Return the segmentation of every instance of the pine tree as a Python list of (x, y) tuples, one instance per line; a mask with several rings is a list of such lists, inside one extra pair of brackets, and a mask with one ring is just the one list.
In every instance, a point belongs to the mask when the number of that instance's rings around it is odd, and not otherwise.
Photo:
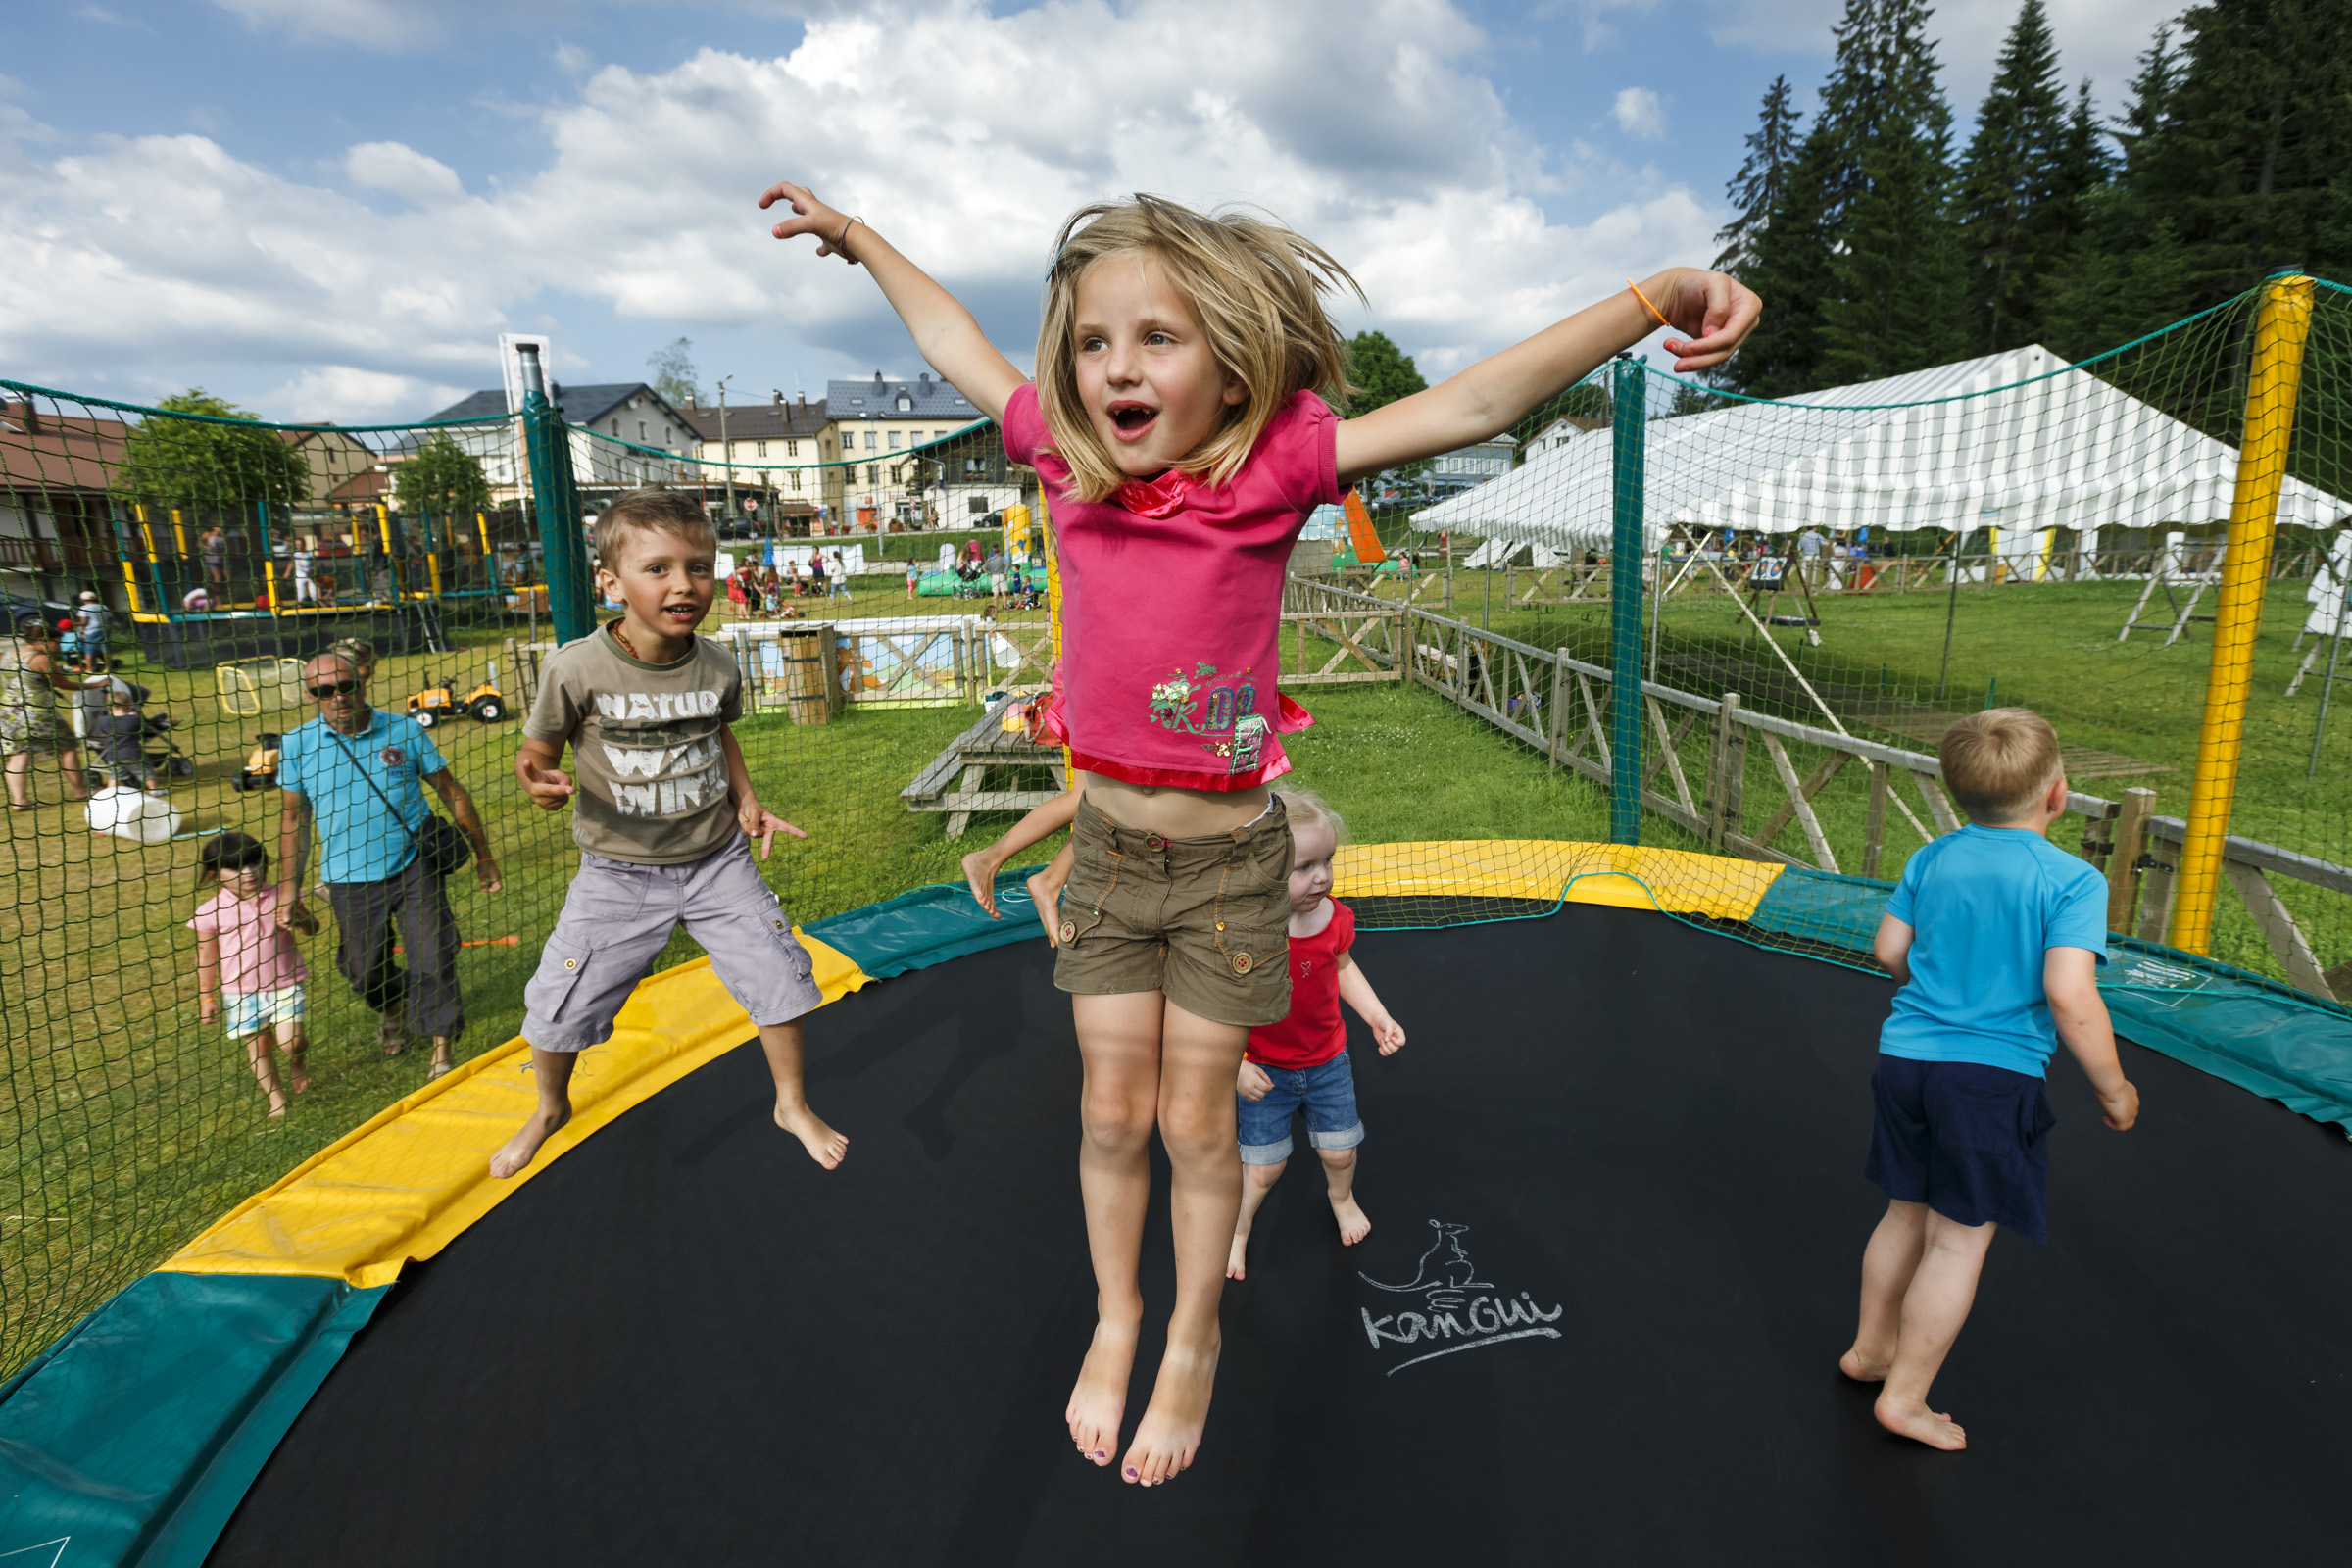
[(1785, 74), (1776, 76), (1764, 95), (1758, 128), (1745, 138), (1746, 157), (1725, 190), (1735, 209), (1735, 219), (1715, 236), (1724, 248), (1715, 261), (1715, 269), (1741, 276), (1757, 260), (1756, 245), (1770, 221), (1770, 215), (1782, 202), (1799, 148), (1797, 125), (1803, 115), (1793, 107), (1792, 90)]
[(2169, 21), (2158, 25), (2150, 48), (2139, 57), (2140, 71), (2129, 85), (2126, 111), (2112, 132), (2124, 150), (2128, 171), (2134, 151), (2161, 130), (2169, 119), (2171, 100), (2178, 86), (2180, 60), (2172, 47), (2173, 24)]
[(1997, 61), (1960, 174), (1961, 242), (1968, 269), (1970, 334), (1975, 353), (1991, 353), (2038, 340), (2047, 285), (2077, 226), (2080, 158), (2059, 83), (2057, 56), (2041, 0), (2025, 0)]
[(1955, 176), (1950, 162), (1950, 112), (1936, 81), (1937, 63), (1925, 29), (1930, 11), (1918, 0), (1851, 0), (1838, 30), (1838, 57), (1808, 147), (1827, 175), (1820, 229), (1838, 241), (1829, 263), (1831, 284), (1822, 304), (1816, 375), (1825, 381), (1871, 379), (1947, 362), (1965, 355), (1964, 266), (1951, 210)]
[(2042, 341), (2069, 360), (2083, 360), (2191, 313), (2191, 288), (2177, 230), (2170, 219), (2155, 213), (2138, 188), (2150, 149), (2169, 124), (2181, 60), (2172, 46), (2173, 24), (2160, 24), (2129, 85), (2122, 116), (2102, 130), (2122, 148), (2120, 164), (2105, 151), (2099, 127), (2089, 120), (2085, 85), (2069, 127), (2083, 190), (2077, 202), (2078, 231), (2050, 287)]
[(1826, 155), (1816, 136), (1797, 137), (1795, 112), (1785, 77), (1777, 78), (1765, 96), (1757, 130), (1747, 137), (1748, 157), (1727, 190), (1739, 214), (1717, 237), (1727, 248), (1717, 264), (1756, 291), (1765, 303), (1764, 317), (1738, 353), (1709, 378), (1749, 396), (1780, 397), (1810, 389), (1814, 383), (1820, 299), (1829, 282), (1829, 247), (1820, 223), (1820, 198), (1827, 179)]

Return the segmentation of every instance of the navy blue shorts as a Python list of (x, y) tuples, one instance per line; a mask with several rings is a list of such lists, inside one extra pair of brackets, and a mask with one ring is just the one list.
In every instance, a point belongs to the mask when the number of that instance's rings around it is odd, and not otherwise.
[(2041, 1078), (1980, 1063), (1924, 1061), (1881, 1054), (1872, 1078), (1876, 1115), (1865, 1176), (1894, 1200), (1920, 1202), (1961, 1225), (2000, 1224), (2036, 1243), (2046, 1242), (2047, 1134), (2055, 1122)]

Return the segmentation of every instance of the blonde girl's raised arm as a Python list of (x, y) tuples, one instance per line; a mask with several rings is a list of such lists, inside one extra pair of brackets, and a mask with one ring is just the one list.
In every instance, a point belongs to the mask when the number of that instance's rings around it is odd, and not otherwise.
[(1005, 405), (1026, 378), (987, 338), (966, 307), (861, 220), (820, 203), (808, 188), (782, 180), (764, 192), (758, 203), (763, 210), (784, 201), (791, 213), (771, 230), (779, 240), (807, 233), (819, 238), (818, 256), (837, 255), (868, 270), (908, 330), (924, 360), (986, 416), (1001, 422)]
[[(1500, 433), (1620, 352), (1642, 340), (1659, 322), (1631, 287), (1579, 312), (1522, 342), (1473, 365), (1443, 383), (1338, 425), (1338, 474), (1343, 485), (1382, 470), (1478, 443)], [(1677, 268), (1658, 273), (1640, 287), (1682, 336), (1665, 341), (1683, 372), (1723, 363), (1760, 318), (1761, 302), (1754, 293), (1724, 273)]]

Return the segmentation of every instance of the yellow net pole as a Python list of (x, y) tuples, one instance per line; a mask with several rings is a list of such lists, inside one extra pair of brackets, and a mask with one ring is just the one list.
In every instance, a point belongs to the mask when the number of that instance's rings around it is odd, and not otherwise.
[[(1039, 500), (1037, 525), (1043, 531), (1049, 581), (1049, 607), (1053, 664), (1049, 674), (1049, 697), (1057, 684), (1059, 666), (1063, 656), (1062, 591), (1058, 561), (1057, 539), (1052, 524), (1047, 483), (1041, 473), (1039, 480)], [(1063, 776), (1065, 789), (1075, 783), (1075, 770), (1071, 748), (1065, 743), (1062, 749)]]
[(2313, 308), (2314, 282), (2307, 275), (2271, 279), (2259, 306), (2248, 376), (2245, 418), (2229, 524), (2207, 690), (2169, 939), (2178, 949), (2201, 955), (2209, 951), (2241, 753), (2252, 665)]

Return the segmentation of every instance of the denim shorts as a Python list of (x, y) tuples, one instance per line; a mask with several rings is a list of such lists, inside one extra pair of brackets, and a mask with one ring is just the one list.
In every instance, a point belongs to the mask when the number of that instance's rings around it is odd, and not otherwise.
[(1956, 1223), (1969, 1226), (1996, 1222), (2038, 1244), (2046, 1240), (2047, 1133), (2055, 1123), (2042, 1079), (2004, 1068), (1972, 1062), (1925, 1061), (1881, 1054), (1872, 1078), (1876, 1116), (1865, 1175), (1894, 1200), (1920, 1202)]
[(1357, 1108), (1348, 1054), (1344, 1051), (1328, 1061), (1301, 1070), (1260, 1066), (1272, 1080), (1272, 1088), (1258, 1101), (1238, 1097), (1238, 1136), (1244, 1164), (1268, 1166), (1287, 1159), (1295, 1148), (1290, 1128), (1294, 1110), (1304, 1107), (1309, 1146), (1319, 1151), (1350, 1150), (1363, 1141), (1364, 1131)]
[(757, 1026), (789, 1022), (820, 1004), (822, 995), (812, 979), (812, 962), (750, 854), (749, 839), (739, 833), (729, 845), (697, 861), (671, 865), (640, 865), (585, 853), (540, 964), (526, 988), (522, 1037), (537, 1050), (576, 1053), (611, 1038), (616, 1014), (680, 924), (706, 949), (713, 971)]
[(245, 1039), (268, 1029), (301, 1025), (306, 1011), (304, 988), (300, 983), (281, 988), (257, 992), (223, 991), (222, 1017), (229, 1040)]

